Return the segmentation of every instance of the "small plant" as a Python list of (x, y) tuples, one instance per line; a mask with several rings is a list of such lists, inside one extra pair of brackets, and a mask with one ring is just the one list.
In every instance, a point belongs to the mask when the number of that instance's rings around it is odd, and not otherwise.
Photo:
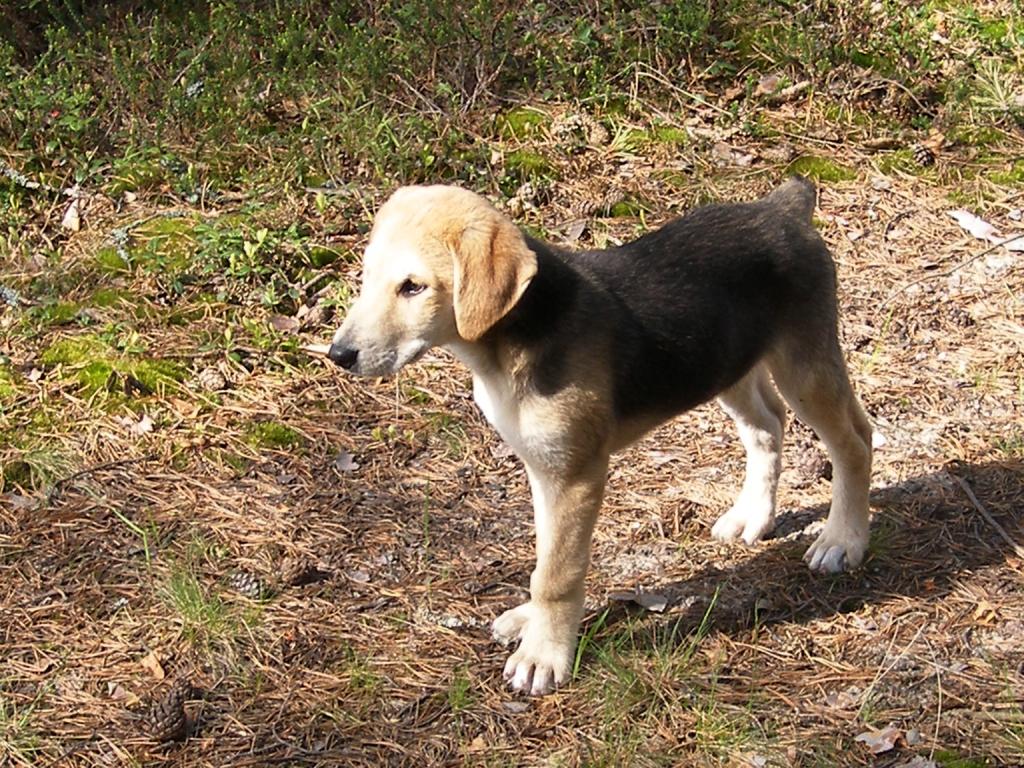
[(446, 698), (449, 709), (456, 716), (471, 707), (474, 701), (473, 692), (473, 681), (466, 667), (460, 667), (455, 672), (448, 686)]
[(980, 61), (976, 75), (977, 90), (972, 102), (978, 109), (993, 116), (997, 120), (1008, 120), (1024, 125), (1024, 97), (1021, 90), (1022, 84), (1020, 78), (1014, 78), (999, 59), (990, 58)]
[(232, 622), (226, 605), (217, 595), (209, 594), (200, 583), (196, 575), (189, 569), (180, 565), (170, 575), (163, 589), (163, 596), (166, 603), (176, 612), (186, 634), (194, 639), (210, 639), (223, 635), (232, 628)]

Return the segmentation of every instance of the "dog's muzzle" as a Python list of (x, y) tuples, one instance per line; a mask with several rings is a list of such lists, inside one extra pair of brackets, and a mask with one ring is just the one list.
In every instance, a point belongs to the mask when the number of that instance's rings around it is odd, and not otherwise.
[(329, 359), (339, 366), (347, 370), (351, 370), (355, 365), (357, 361), (359, 350), (354, 348), (347, 347), (334, 343), (331, 346), (328, 352)]

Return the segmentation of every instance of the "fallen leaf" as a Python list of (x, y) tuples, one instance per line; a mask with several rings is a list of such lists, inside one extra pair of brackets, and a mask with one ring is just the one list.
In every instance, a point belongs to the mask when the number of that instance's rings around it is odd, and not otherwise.
[(494, 458), (506, 458), (514, 456), (515, 454), (514, 450), (508, 444), (503, 441), (493, 441), (489, 441), (489, 451)]
[(1016, 233), (1009, 235), (1001, 235), (993, 225), (963, 209), (948, 211), (949, 216), (956, 220), (959, 225), (971, 235), (980, 240), (984, 240), (994, 244), (1000, 244), (1009, 251), (1018, 252), (1024, 252), (1024, 233)]
[(864, 732), (855, 737), (855, 741), (864, 743), (872, 754), (881, 754), (889, 751), (893, 749), (902, 736), (902, 732), (894, 726), (890, 725), (880, 731), (874, 730)]
[(138, 421), (129, 416), (124, 416), (119, 418), (119, 422), (127, 429), (129, 433), (140, 436), (153, 431), (154, 423), (148, 415), (144, 414)]
[(334, 462), (335, 467), (340, 471), (345, 472), (350, 472), (359, 468), (359, 464), (354, 461), (354, 456), (350, 452), (342, 450), (336, 456)]
[(66, 230), (74, 232), (79, 232), (81, 227), (80, 216), (80, 201), (76, 197), (68, 206), (62, 218), (61, 227)]
[(308, 344), (300, 346), (300, 349), (310, 354), (317, 356), (327, 356), (330, 349), (330, 344), (313, 344)]
[(774, 93), (778, 89), (782, 79), (779, 74), (769, 74), (759, 79), (754, 91), (753, 96), (758, 97)]
[(280, 315), (275, 315), (270, 317), (268, 321), (271, 326), (276, 330), (283, 333), (294, 333), (299, 329), (301, 322), (298, 318)]
[(938, 768), (938, 764), (934, 761), (923, 756), (919, 755), (913, 757), (910, 761), (895, 765), (893, 768)]
[(973, 618), (978, 623), (987, 625), (995, 622), (998, 618), (998, 612), (997, 608), (985, 599), (981, 599), (974, 611)]
[(111, 700), (121, 703), (129, 707), (139, 704), (140, 698), (133, 693), (127, 690), (119, 683), (109, 681), (107, 684), (107, 693)]
[(743, 95), (746, 89), (744, 85), (738, 84), (724, 90), (721, 100), (723, 104), (728, 104)]
[(678, 461), (682, 458), (678, 453), (664, 451), (655, 449), (647, 451), (647, 456), (655, 466), (661, 466), (671, 462)]
[(879, 137), (870, 137), (862, 142), (863, 147), (870, 150), (875, 150), (894, 149), (899, 147), (903, 144), (899, 138), (892, 136), (881, 136)]
[(14, 492), (10, 492), (3, 497), (11, 506), (15, 511), (33, 509), (37, 505), (37, 501), (34, 497), (27, 496)]
[(628, 592), (622, 591), (609, 594), (609, 599), (618, 602), (631, 602), (651, 612), (661, 613), (665, 611), (668, 605), (668, 599), (663, 595), (655, 593), (637, 592), (636, 591)]
[(574, 243), (579, 240), (586, 228), (586, 219), (581, 218), (572, 221), (566, 226), (565, 233), (565, 238), (568, 243)]
[(831, 708), (840, 709), (848, 709), (854, 707), (859, 700), (861, 692), (860, 688), (856, 686), (852, 686), (842, 691), (834, 692), (827, 695), (824, 700), (825, 704)]
[(154, 425), (153, 420), (146, 414), (143, 415), (139, 421), (131, 427), (130, 431), (136, 435), (142, 435), (153, 431)]
[(162, 680), (166, 677), (166, 673), (161, 663), (158, 655), (156, 651), (152, 651), (140, 661), (141, 666), (153, 676), (157, 681)]
[(956, 221), (965, 230), (975, 238), (983, 240), (991, 240), (996, 237), (996, 230), (991, 224), (963, 209), (955, 209), (957, 210), (948, 211), (948, 215)]

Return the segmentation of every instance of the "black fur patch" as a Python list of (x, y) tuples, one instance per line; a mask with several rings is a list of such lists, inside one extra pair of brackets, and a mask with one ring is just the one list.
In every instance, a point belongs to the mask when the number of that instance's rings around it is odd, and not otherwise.
[(572, 253), (527, 237), (527, 244), (538, 256), (538, 273), (516, 307), (492, 331), (508, 341), (524, 345), (535, 352), (534, 382), (539, 394), (552, 395), (566, 385), (565, 361), (573, 344), (605, 339), (605, 348), (595, 347), (594, 365), (612, 365), (614, 376), (614, 405), (618, 417), (670, 417), (710, 399), (740, 379), (766, 353), (783, 327), (791, 333), (803, 325), (815, 337), (835, 327), (835, 269), (827, 248), (809, 222), (814, 199), (811, 185), (792, 181), (768, 197), (752, 203), (704, 206), (624, 246), (607, 250)]

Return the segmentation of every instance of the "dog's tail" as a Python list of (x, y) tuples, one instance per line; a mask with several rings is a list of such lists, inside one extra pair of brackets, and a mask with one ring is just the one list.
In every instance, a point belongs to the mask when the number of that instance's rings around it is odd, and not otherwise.
[(791, 215), (805, 221), (810, 222), (816, 203), (816, 188), (812, 182), (802, 176), (793, 176), (769, 194), (766, 200)]

